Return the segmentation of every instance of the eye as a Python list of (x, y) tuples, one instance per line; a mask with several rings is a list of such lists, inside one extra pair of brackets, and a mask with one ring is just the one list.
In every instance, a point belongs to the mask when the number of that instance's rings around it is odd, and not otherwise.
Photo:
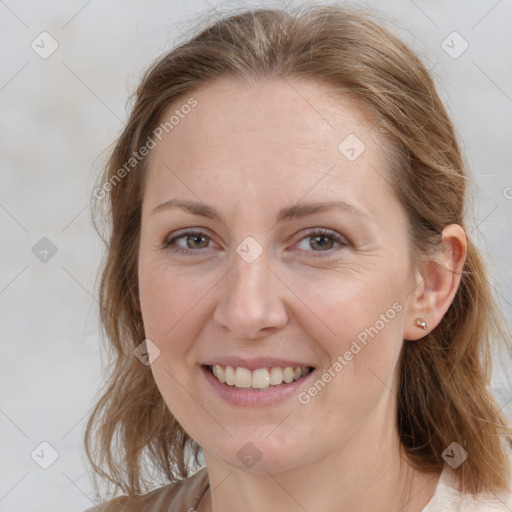
[[(163, 249), (170, 248), (174, 251), (181, 253), (188, 254), (200, 252), (201, 249), (207, 248), (211, 239), (205, 231), (197, 230), (189, 230), (170, 238), (166, 239), (162, 246)], [(181, 245), (175, 242), (183, 240)]]
[[(345, 247), (349, 245), (349, 244), (345, 238), (329, 230), (321, 229), (318, 229), (310, 232), (305, 237), (301, 239), (298, 245), (305, 243), (307, 247), (314, 248), (318, 248), (318, 250), (311, 251), (306, 249), (306, 252), (321, 253), (325, 254), (314, 254), (314, 257), (319, 257), (330, 256), (339, 249), (340, 246)], [(333, 248), (333, 244), (338, 244), (338, 249)]]
[[(312, 251), (302, 248), (305, 252), (320, 253), (325, 254), (315, 254), (314, 257), (319, 257), (330, 256), (340, 248), (350, 245), (345, 238), (332, 231), (323, 229), (317, 229), (310, 232), (300, 240), (298, 245), (306, 243), (307, 247), (319, 249)], [(206, 232), (198, 229), (179, 232), (174, 236), (166, 239), (162, 246), (163, 249), (169, 248), (176, 252), (186, 254), (200, 253), (204, 249), (208, 248), (211, 238)], [(333, 248), (333, 244), (338, 244), (338, 249)]]

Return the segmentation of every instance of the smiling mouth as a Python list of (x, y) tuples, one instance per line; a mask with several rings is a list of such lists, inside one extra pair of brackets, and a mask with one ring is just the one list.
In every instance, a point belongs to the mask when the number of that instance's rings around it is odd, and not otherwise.
[(239, 388), (258, 390), (262, 390), (288, 384), (298, 380), (309, 374), (315, 368), (311, 367), (283, 367), (261, 368), (251, 370), (243, 367), (239, 367), (219, 365), (206, 365), (205, 367), (220, 383)]

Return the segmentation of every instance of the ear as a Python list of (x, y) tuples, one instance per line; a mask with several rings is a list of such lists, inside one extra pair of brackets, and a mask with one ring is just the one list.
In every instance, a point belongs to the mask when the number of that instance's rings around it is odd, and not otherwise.
[[(442, 230), (442, 248), (440, 257), (436, 261), (432, 260), (427, 261), (415, 274), (415, 286), (410, 295), (408, 310), (404, 332), (404, 340), (416, 340), (425, 336), (438, 325), (451, 304), (459, 286), (467, 251), (467, 242), (464, 230), (459, 224), (450, 224)], [(417, 318), (423, 319), (427, 326), (426, 331), (415, 323)]]

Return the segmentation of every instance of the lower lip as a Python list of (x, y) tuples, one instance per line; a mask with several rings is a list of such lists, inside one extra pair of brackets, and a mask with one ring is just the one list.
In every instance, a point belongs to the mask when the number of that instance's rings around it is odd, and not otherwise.
[(226, 401), (233, 405), (245, 407), (255, 407), (272, 405), (284, 401), (292, 396), (296, 396), (299, 389), (307, 384), (315, 372), (314, 370), (297, 380), (287, 384), (284, 383), (278, 386), (271, 386), (262, 390), (256, 390), (249, 388), (239, 388), (222, 383), (204, 366), (200, 366), (201, 370), (207, 382), (215, 392), (217, 394)]

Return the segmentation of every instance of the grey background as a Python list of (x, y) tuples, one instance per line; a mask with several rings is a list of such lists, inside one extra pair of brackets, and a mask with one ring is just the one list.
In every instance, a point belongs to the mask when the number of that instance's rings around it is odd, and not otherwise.
[[(127, 116), (126, 103), (146, 66), (190, 26), (199, 11), (227, 5), (212, 1), (120, 1), (78, 0), (69, 2), (0, 0), (1, 67), (0, 72), (0, 141), (1, 145), (0, 230), (1, 235), (0, 268), (0, 392), (0, 511), (80, 511), (92, 506), (93, 496), (81, 443), (86, 419), (101, 381), (101, 357), (96, 300), (96, 275), (103, 247), (91, 225), (89, 203), (96, 174), (106, 154), (102, 153), (117, 137)], [(385, 2), (360, 2), (390, 16), (403, 28), (397, 29), (402, 38), (414, 47), (435, 75), (442, 96), (454, 120), (477, 187), (470, 231), (492, 265), (495, 286), (510, 328), (512, 321), (512, 271), (510, 261), (512, 242), (512, 163), (512, 2), (508, 0), (451, 1), (397, 0)], [(501, 354), (492, 384), (505, 410), (510, 416), (510, 362)], [(60, 45), (50, 57), (42, 59), (30, 45), (46, 30)], [(470, 46), (456, 59), (446, 53), (441, 46), (445, 39), (457, 54), (463, 41), (446, 37), (456, 30)], [(42, 261), (34, 254), (42, 237), (49, 238), (57, 251)], [(47, 470), (35, 463), (50, 462), (51, 449), (39, 443), (48, 442), (59, 456)], [(276, 2), (248, 2), (244, 5), (280, 5)], [(241, 2), (231, 2), (226, 6), (237, 7)]]

